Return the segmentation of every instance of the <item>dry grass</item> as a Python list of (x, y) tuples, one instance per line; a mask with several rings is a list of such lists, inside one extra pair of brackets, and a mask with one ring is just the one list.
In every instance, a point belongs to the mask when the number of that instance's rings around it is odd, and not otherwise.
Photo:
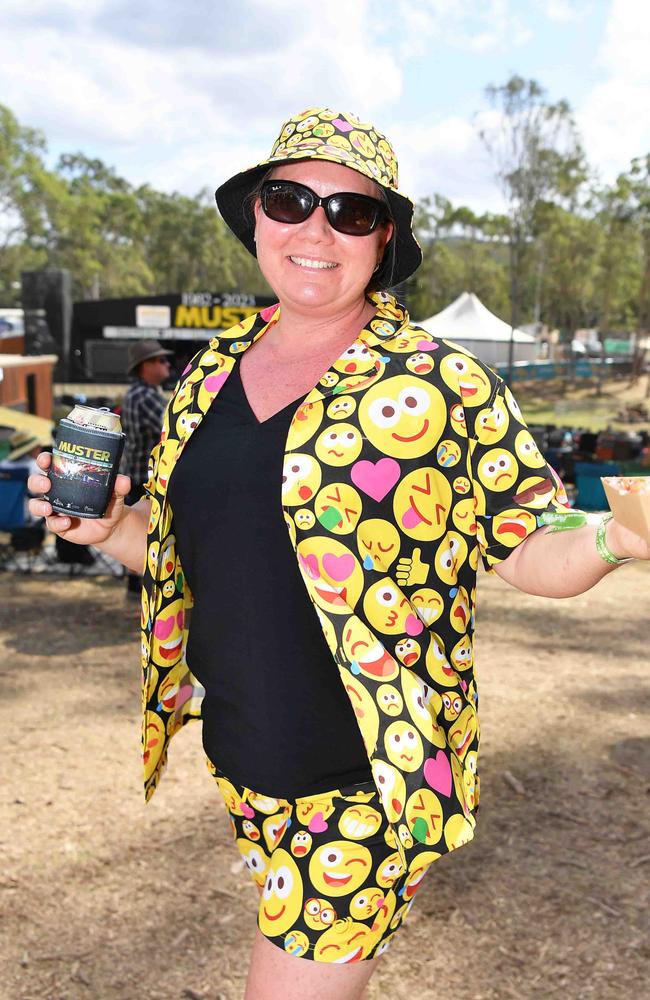
[[(405, 928), (396, 938), (373, 984), (373, 996), (398, 1000), (550, 1000), (608, 1000), (645, 995), (649, 978), (650, 764), (648, 661), (649, 565), (631, 564), (611, 575), (590, 594), (560, 603), (510, 592), (495, 578), (480, 578), (478, 657), (483, 709), (483, 804), (477, 840), (441, 861), (425, 881)], [(256, 892), (240, 869), (225, 816), (202, 761), (197, 726), (175, 739), (170, 770), (152, 803), (144, 807), (140, 793), (136, 609), (125, 603), (122, 581), (101, 578), (57, 581), (0, 574), (0, 602), (6, 622), (0, 681), (5, 780), (2, 785), (0, 902), (3, 907), (0, 994), (4, 1000), (219, 1000), (240, 998), (254, 922)]]

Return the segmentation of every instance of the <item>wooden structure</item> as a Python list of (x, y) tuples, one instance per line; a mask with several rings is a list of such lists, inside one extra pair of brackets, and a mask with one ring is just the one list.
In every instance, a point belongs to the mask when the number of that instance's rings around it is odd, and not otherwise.
[(52, 419), (53, 409), (53, 369), (58, 360), (56, 355), (23, 356), (10, 354), (0, 354), (0, 405), (10, 407), (48, 419)]

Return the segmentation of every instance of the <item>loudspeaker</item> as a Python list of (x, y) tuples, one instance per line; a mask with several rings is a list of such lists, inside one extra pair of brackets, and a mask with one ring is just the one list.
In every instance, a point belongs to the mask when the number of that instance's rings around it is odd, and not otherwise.
[(22, 302), (25, 318), (25, 328), (24, 349), (26, 355), (56, 354), (59, 360), (54, 371), (55, 381), (68, 381), (71, 337), (72, 301), (70, 272), (66, 270), (47, 270), (43, 271), (21, 272)]

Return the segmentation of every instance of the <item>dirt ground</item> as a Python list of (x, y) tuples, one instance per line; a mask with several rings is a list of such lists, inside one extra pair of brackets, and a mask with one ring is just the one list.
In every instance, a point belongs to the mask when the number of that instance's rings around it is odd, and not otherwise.
[[(648, 624), (650, 608), (650, 565), (628, 564), (609, 576), (592, 593), (566, 601), (541, 600), (511, 591), (496, 578), (482, 576), (479, 584), (478, 673), (482, 697), (482, 808), (476, 841), (440, 861), (424, 883), (411, 914), (373, 981), (372, 996), (396, 1000), (498, 1000), (546, 998), (597, 1000), (645, 996), (650, 975), (650, 706)], [(62, 579), (1, 573), (0, 614), (4, 623), (0, 677), (4, 778), (0, 786), (1, 912), (0, 998), (7, 1000), (235, 1000), (241, 996), (258, 895), (238, 861), (224, 813), (201, 756), (199, 726), (190, 726), (174, 740), (170, 768), (151, 804), (144, 806), (140, 788), (137, 610), (125, 599), (122, 580), (107, 578)]]

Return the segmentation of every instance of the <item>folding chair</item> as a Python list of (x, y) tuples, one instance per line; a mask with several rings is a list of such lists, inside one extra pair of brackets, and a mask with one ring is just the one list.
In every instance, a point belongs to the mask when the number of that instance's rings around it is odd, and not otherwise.
[(27, 486), (28, 468), (23, 465), (14, 465), (6, 461), (0, 468), (0, 570), (31, 572), (41, 552), (45, 535), (45, 529), (42, 521), (32, 522), (27, 519), (26, 506), (28, 495)]

